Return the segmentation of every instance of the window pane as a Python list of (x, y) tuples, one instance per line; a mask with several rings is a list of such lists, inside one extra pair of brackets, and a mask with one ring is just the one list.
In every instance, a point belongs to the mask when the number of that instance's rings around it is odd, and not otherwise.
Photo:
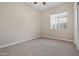
[(67, 17), (65, 18), (66, 17), (62, 18), (59, 18), (59, 23), (60, 27), (58, 28), (62, 29), (62, 30), (67, 28)]
[(62, 12), (64, 13), (59, 13), (59, 18), (63, 18), (68, 16), (68, 12)]
[(49, 16), (51, 17), (50, 21), (50, 25), (51, 29), (57, 29), (58, 27), (57, 28), (58, 19), (58, 15), (56, 14)]
[(65, 12), (56, 14), (50, 16), (50, 28), (56, 30), (63, 30), (61, 29), (65, 30), (67, 28), (68, 16), (68, 12)]
[(54, 19), (58, 19), (58, 14), (55, 14), (50, 16), (52, 17), (50, 18)]

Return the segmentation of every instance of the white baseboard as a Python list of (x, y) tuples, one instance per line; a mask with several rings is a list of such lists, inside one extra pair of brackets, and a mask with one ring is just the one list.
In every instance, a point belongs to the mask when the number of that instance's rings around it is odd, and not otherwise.
[(0, 46), (0, 48), (2, 48), (10, 46), (21, 43), (27, 41), (32, 40), (36, 38), (43, 37), (53, 39), (61, 40), (73, 42), (73, 40), (63, 39), (54, 37), (42, 36), (39, 36), (35, 37), (27, 39), (20, 41), (15, 42), (4, 45)]
[(42, 36), (40, 37), (43, 37), (53, 39), (61, 40), (66, 41), (73, 42), (73, 40), (65, 39), (58, 38), (54, 37)]
[(27, 41), (32, 40), (39, 37), (38, 35), (37, 37), (35, 37), (27, 39), (20, 41), (15, 42), (4, 45), (0, 46), (0, 48), (2, 48), (10, 46), (21, 43)]

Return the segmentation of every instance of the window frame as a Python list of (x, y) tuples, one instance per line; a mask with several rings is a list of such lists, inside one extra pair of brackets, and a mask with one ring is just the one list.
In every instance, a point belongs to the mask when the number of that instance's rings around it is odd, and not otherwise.
[[(56, 13), (52, 15), (50, 15), (50, 28), (51, 30), (60, 31), (67, 31), (68, 27), (69, 16), (67, 15), (69, 15), (68, 12), (69, 11), (64, 11), (66, 12)], [(59, 15), (57, 17), (58, 20), (58, 29), (53, 27), (56, 27), (54, 26), (53, 25), (53, 20), (52, 22), (53, 18), (52, 20), (53, 15), (57, 15), (55, 14)], [(64, 28), (64, 25), (62, 28), (64, 29), (59, 28), (61, 27), (60, 24), (59, 25), (60, 21), (59, 20), (62, 18), (66, 18), (66, 26), (65, 24), (66, 28)], [(62, 13), (66, 13), (66, 15), (61, 17), (60, 18), (61, 15), (59, 14), (64, 14)], [(64, 23), (63, 22), (63, 24), (64, 24)], [(57, 28), (57, 25), (56, 26)]]

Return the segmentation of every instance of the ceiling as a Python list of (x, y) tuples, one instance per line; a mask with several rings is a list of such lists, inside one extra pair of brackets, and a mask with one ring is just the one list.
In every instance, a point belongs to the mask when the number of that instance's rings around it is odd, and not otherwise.
[(47, 10), (53, 7), (63, 3), (64, 2), (46, 2), (46, 5), (44, 5), (40, 2), (39, 2), (36, 4), (33, 3), (35, 2), (26, 2), (25, 4), (32, 7), (36, 9), (36, 10), (43, 11)]

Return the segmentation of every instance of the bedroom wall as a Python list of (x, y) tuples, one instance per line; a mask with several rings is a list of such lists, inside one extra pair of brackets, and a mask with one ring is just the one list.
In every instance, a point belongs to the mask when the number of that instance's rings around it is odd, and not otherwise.
[[(65, 3), (54, 7), (48, 10), (41, 13), (41, 36), (46, 37), (53, 38), (57, 38), (65, 40), (73, 40), (73, 35), (74, 33), (73, 34), (74, 30), (73, 31), (74, 27), (73, 25), (75, 24), (73, 24), (74, 16), (73, 18), (74, 13), (73, 15), (74, 11), (74, 5), (71, 1), (70, 3)], [(56, 13), (66, 12), (64, 11), (68, 11), (68, 22), (67, 26), (68, 24), (67, 28), (68, 26), (67, 31), (60, 31), (62, 30), (58, 31), (52, 30), (50, 28), (50, 15), (52, 15)]]
[(74, 40), (75, 38), (74, 42), (76, 46), (77, 50), (79, 50), (79, 3), (77, 6), (77, 2), (75, 3), (74, 4), (74, 9), (75, 15), (75, 19), (74, 23), (75, 23), (74, 28), (75, 32), (74, 30)]
[(15, 42), (26, 40), (33, 38), (38, 37), (40, 33), (40, 25), (39, 20), (40, 22), (39, 18), (40, 20), (40, 12), (39, 12), (35, 10), (30, 7), (29, 7), (23, 3), (13, 3), (9, 2), (11, 3), (0, 3), (0, 46), (1, 46)]
[[(64, 3), (63, 5), (59, 5), (52, 8), (51, 9), (40, 13), (40, 12), (36, 10), (31, 7), (28, 6), (24, 3), (13, 3), (9, 2), (11, 3), (0, 3), (0, 46), (2, 46), (12, 43), (25, 40), (30, 40), (31, 38), (40, 37), (38, 36), (44, 37), (48, 37), (52, 38), (54, 37), (62, 39), (73, 40), (73, 31), (74, 33), (73, 26), (74, 25), (73, 22), (74, 19), (73, 14), (74, 10), (73, 7), (73, 3)], [(69, 13), (69, 18), (68, 27), (68, 31), (64, 32), (66, 31), (56, 31), (50, 30), (50, 24), (49, 26), (50, 22), (49, 23), (50, 19), (50, 15), (52, 15), (52, 14), (61, 12), (64, 11), (68, 11)]]
[(76, 38), (77, 36), (76, 41), (77, 48), (79, 51), (79, 3), (77, 6), (77, 26), (76, 24), (77, 28), (77, 33), (75, 34), (77, 34)]

